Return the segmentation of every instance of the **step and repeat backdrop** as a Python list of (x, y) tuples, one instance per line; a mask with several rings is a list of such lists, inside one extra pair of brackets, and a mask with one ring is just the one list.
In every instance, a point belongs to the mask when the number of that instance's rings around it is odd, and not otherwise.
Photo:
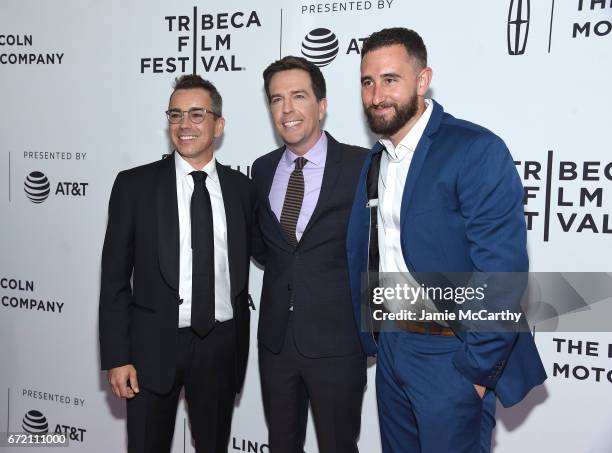
[[(284, 55), (303, 55), (320, 64), (327, 81), (329, 108), (324, 127), (341, 141), (369, 147), (376, 139), (367, 130), (360, 103), (359, 72), (361, 42), (372, 32), (391, 25), (417, 29), (427, 44), (434, 75), (430, 94), (450, 113), (485, 126), (500, 135), (509, 146), (525, 186), (525, 213), (529, 229), (529, 248), (532, 271), (610, 271), (612, 243), (612, 167), (610, 125), (612, 54), (612, 2), (601, 0), (448, 0), (266, 1), (228, 0), (223, 2), (86, 0), (41, 1), (9, 0), (0, 4), (0, 431), (21, 432), (25, 423), (68, 435), (71, 451), (102, 453), (126, 450), (125, 405), (111, 394), (98, 362), (97, 312), (101, 250), (111, 186), (118, 171), (158, 159), (171, 150), (164, 113), (175, 77), (195, 71), (214, 82), (223, 96), (226, 130), (217, 150), (217, 159), (248, 175), (254, 159), (279, 145), (268, 114), (261, 73), (270, 62)], [(522, 404), (507, 410), (499, 407), (494, 442), (496, 453), (555, 451), (604, 453), (612, 451), (612, 334), (605, 332), (538, 331), (535, 337), (549, 376), (547, 383), (533, 391)], [(266, 453), (267, 432), (261, 404), (255, 339), (262, 272), (253, 266), (251, 284), (253, 338), (245, 388), (237, 401), (229, 451)], [(380, 452), (372, 361), (364, 403), (360, 447), (366, 453)], [(194, 452), (183, 401), (178, 412), (173, 452)], [(316, 439), (310, 423), (305, 451), (317, 452)], [(0, 451), (29, 451), (2, 446)]]

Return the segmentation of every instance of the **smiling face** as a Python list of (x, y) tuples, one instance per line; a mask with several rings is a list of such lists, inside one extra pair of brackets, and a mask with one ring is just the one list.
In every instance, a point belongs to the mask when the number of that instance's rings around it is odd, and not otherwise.
[(321, 122), (325, 115), (327, 104), (326, 99), (317, 100), (313, 90), (309, 73), (301, 69), (291, 69), (276, 73), (272, 77), (269, 84), (270, 102), (270, 108), (275, 127), (285, 144), (298, 155), (303, 155), (316, 144), (321, 134)]
[(370, 128), (374, 132), (390, 139), (396, 145), (411, 129), (425, 109), (424, 98), (430, 84), (432, 72), (430, 68), (419, 68), (414, 59), (410, 56), (401, 44), (382, 47), (368, 52), (363, 58), (361, 65), (361, 93), (363, 106)]
[[(214, 140), (223, 134), (225, 120), (207, 112), (202, 123), (193, 123), (190, 119), (188, 114), (184, 112), (182, 120), (178, 124), (169, 124), (171, 141), (179, 154), (196, 169), (201, 169), (213, 158)], [(204, 108), (208, 110), (212, 110), (212, 100), (207, 90), (201, 88), (177, 89), (170, 99), (169, 110), (176, 109), (186, 112), (193, 108)]]

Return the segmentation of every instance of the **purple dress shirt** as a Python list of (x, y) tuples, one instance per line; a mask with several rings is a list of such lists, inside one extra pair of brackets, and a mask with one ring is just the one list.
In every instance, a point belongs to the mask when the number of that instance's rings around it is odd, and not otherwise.
[[(321, 136), (314, 146), (303, 156), (307, 161), (303, 169), (304, 181), (304, 197), (296, 228), (296, 236), (299, 241), (315, 209), (320, 193), (327, 154), (327, 136), (323, 131)], [(287, 147), (280, 160), (277, 167), (269, 194), (269, 200), (271, 207), (279, 222), (289, 180), (291, 174), (294, 169), (294, 160), (300, 156), (296, 154)]]

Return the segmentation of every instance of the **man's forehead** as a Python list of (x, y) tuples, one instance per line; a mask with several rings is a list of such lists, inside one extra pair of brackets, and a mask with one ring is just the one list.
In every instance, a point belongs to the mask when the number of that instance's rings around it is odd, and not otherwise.
[(311, 85), (311, 79), (309, 74), (307, 71), (300, 69), (291, 69), (278, 72), (272, 76), (270, 83), (271, 86), (296, 87), (296, 89), (309, 88)]
[(414, 56), (410, 55), (404, 46), (400, 44), (391, 44), (393, 45), (384, 46), (371, 50), (364, 56), (361, 63), (362, 67), (366, 63), (378, 62), (384, 60), (400, 60), (412, 62)]
[(185, 89), (179, 89), (175, 91), (171, 96), (170, 101), (170, 105), (178, 103), (203, 102), (201, 101), (208, 102), (211, 98), (209, 92), (203, 88), (187, 88)]
[(363, 76), (380, 76), (386, 73), (392, 73), (408, 67), (412, 69), (417, 65), (417, 61), (413, 56), (409, 55), (403, 46), (399, 45), (380, 47), (367, 53), (361, 62), (360, 69)]

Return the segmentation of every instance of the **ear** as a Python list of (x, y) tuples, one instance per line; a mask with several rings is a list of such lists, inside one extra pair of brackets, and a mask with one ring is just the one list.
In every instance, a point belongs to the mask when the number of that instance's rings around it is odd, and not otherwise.
[(322, 121), (325, 116), (327, 108), (327, 100), (328, 99), (324, 98), (319, 101), (318, 100), (319, 117), (319, 121)]
[(425, 67), (427, 68), (422, 69), (417, 78), (417, 95), (423, 97), (424, 97), (428, 90), (432, 79), (433, 73), (432, 69), (429, 67)]
[(225, 120), (224, 117), (221, 117), (216, 119), (215, 125), (214, 136), (216, 138), (220, 137), (223, 133), (225, 124)]

